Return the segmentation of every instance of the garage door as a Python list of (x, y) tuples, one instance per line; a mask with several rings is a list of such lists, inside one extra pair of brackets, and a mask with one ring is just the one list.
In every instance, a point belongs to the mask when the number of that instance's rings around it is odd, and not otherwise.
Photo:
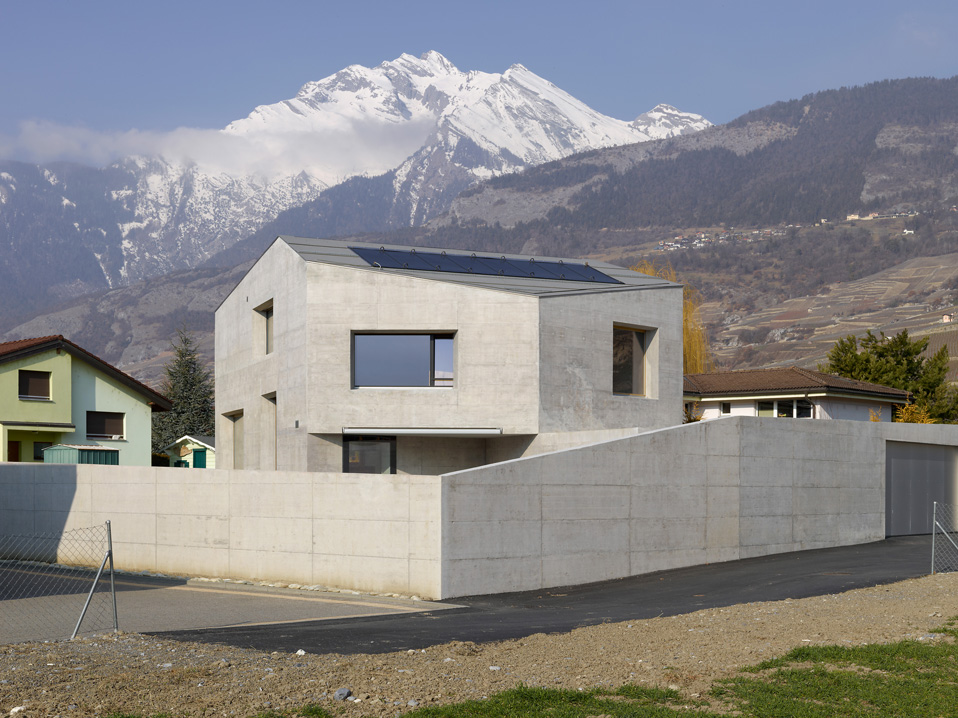
[(886, 446), (886, 537), (932, 533), (932, 502), (955, 504), (958, 500), (958, 447), (887, 441)]

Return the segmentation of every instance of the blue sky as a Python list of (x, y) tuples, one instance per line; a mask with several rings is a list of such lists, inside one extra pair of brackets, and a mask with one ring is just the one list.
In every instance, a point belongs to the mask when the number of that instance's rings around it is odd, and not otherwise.
[(376, 65), (406, 52), (417, 55), (435, 48), (461, 69), (499, 72), (518, 62), (605, 114), (627, 120), (663, 101), (721, 124), (751, 109), (814, 91), (896, 77), (923, 76), (950, 77), (958, 73), (958, 3), (950, 1), (864, 2), (687, 1), (683, 3), (631, 1), (472, 2), (408, 0), (402, 2), (206, 1), (187, 2), (0, 0), (0, 147), (14, 147), (22, 122), (36, 121), (103, 132), (172, 130), (178, 127), (219, 128), (248, 114), (255, 106), (293, 97), (303, 83), (323, 78), (350, 64)]

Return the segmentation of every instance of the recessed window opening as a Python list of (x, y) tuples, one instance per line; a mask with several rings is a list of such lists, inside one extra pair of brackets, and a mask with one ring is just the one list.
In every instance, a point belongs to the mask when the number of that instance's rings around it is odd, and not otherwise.
[(255, 309), (258, 321), (256, 322), (257, 326), (258, 342), (263, 349), (265, 354), (272, 354), (274, 347), (274, 316), (273, 301), (271, 300)]
[(727, 415), (731, 414), (731, 402), (722, 402), (720, 411), (722, 415)]
[(454, 383), (454, 336), (450, 334), (353, 334), (353, 387), (452, 387)]
[(623, 395), (645, 395), (645, 366), (646, 334), (644, 330), (613, 326), (613, 393)]
[(343, 437), (343, 473), (392, 474), (396, 474), (396, 437), (347, 435)]
[(115, 412), (86, 411), (86, 435), (88, 439), (122, 440), (124, 436), (124, 413)]
[(52, 446), (52, 442), (33, 441), (33, 459), (40, 462), (44, 461), (44, 457), (43, 450)]
[(50, 372), (30, 370), (19, 370), (18, 376), (19, 384), (18, 396), (22, 400), (50, 400), (51, 396), (50, 391)]

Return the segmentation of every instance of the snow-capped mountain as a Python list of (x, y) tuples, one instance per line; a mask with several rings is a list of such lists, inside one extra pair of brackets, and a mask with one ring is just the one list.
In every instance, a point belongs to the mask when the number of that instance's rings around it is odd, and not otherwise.
[[(323, 191), (353, 177), (373, 177), (389, 173), (393, 194), (378, 199), (390, 203), (385, 226), (419, 224), (447, 208), (454, 196), (476, 181), (561, 158), (585, 150), (646, 141), (702, 129), (710, 124), (706, 119), (661, 105), (629, 122), (602, 115), (519, 64), (502, 73), (462, 72), (436, 51), (418, 57), (406, 55), (372, 68), (353, 65), (322, 80), (305, 84), (293, 99), (259, 107), (221, 130), (178, 132), (159, 152), (125, 158), (103, 169), (44, 168), (7, 162), (2, 168), (10, 179), (0, 184), (0, 247), (9, 242), (15, 251), (0, 266), (0, 275), (23, 265), (15, 254), (33, 253), (29, 236), (50, 233), (50, 242), (69, 244), (72, 252), (84, 252), (83, 275), (58, 272), (49, 288), (33, 282), (17, 291), (37, 291), (59, 299), (98, 287), (112, 287), (197, 264), (240, 241), (286, 210), (317, 199)], [(44, 195), (43, 204), (57, 217), (27, 217), (17, 211), (37, 204), (30, 199), (31, 187)], [(38, 169), (46, 173), (44, 181), (34, 177)]]

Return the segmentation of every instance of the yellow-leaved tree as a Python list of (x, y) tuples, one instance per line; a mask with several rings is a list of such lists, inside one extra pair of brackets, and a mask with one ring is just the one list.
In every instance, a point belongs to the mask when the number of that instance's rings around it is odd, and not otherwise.
[[(710, 346), (706, 329), (701, 317), (701, 306), (704, 300), (700, 292), (687, 283), (683, 285), (683, 373), (688, 374), (704, 373), (715, 369), (715, 361)], [(677, 275), (671, 264), (658, 265), (651, 261), (645, 260), (629, 268), (634, 271), (678, 283)]]

